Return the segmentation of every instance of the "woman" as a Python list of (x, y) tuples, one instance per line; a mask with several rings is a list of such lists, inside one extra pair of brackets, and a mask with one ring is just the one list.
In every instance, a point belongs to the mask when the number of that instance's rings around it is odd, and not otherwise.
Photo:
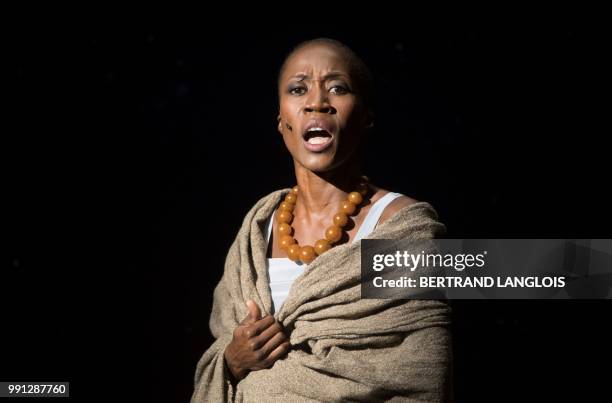
[(375, 186), (360, 171), (360, 153), (367, 131), (373, 124), (371, 77), (363, 62), (345, 45), (331, 39), (317, 39), (299, 44), (286, 58), (279, 75), (279, 102), (278, 129), (293, 159), (297, 186), (276, 191), (259, 200), (247, 215), (227, 257), (223, 277), (215, 290), (210, 326), (216, 341), (205, 353), (198, 364), (192, 402), (243, 401), (268, 402), (283, 401), (442, 401), (448, 398), (450, 361), (449, 308), (440, 301), (396, 300), (368, 300), (360, 298), (360, 239), (364, 237), (387, 239), (405, 238), (431, 239), (445, 230), (430, 204)]

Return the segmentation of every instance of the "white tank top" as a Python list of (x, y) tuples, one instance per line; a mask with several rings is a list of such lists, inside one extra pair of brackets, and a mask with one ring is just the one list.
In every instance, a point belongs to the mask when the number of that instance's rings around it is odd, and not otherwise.
[[(303, 273), (307, 265), (301, 262), (297, 263), (287, 258), (267, 258), (267, 265), (270, 282), (270, 286), (273, 304), (273, 312), (276, 312), (281, 307), (289, 292), (291, 286), (295, 279)], [(393, 192), (389, 192), (372, 205), (352, 242), (355, 242), (370, 234), (375, 228), (383, 212), (387, 205), (402, 194)], [(266, 244), (269, 243), (272, 227), (274, 211), (267, 221), (267, 229)]]

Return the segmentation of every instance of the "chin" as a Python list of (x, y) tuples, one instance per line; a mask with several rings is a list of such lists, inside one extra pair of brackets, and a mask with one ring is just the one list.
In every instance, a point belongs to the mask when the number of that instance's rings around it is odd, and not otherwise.
[(308, 155), (301, 159), (300, 164), (307, 169), (313, 172), (324, 172), (328, 171), (338, 164), (336, 162), (332, 153), (328, 155)]

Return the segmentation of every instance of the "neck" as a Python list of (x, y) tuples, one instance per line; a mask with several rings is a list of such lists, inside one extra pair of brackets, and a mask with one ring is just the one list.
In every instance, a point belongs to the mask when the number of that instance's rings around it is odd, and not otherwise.
[(339, 206), (342, 201), (346, 200), (348, 193), (357, 190), (357, 186), (360, 181), (361, 171), (361, 166), (356, 160), (343, 165), (340, 169), (322, 173), (315, 173), (297, 164), (295, 166), (295, 171), (297, 182), (299, 188), (298, 197), (295, 208), (294, 214), (306, 223), (312, 223), (318, 221), (323, 221), (328, 222), (332, 216), (339, 211)]

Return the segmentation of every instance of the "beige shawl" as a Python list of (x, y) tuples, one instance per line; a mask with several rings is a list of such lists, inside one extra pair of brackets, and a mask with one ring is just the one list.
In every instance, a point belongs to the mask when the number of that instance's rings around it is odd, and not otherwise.
[[(228, 253), (222, 278), (215, 290), (209, 328), (216, 340), (203, 355), (196, 368), (195, 387), (191, 402), (273, 402), (388, 401), (399, 402), (444, 401), (448, 399), (451, 361), (451, 342), (448, 328), (450, 308), (442, 301), (420, 300), (360, 299), (360, 242), (338, 245), (314, 260), (293, 284), (286, 300), (275, 316), (290, 335), (292, 350), (270, 368), (252, 372), (235, 386), (231, 383), (224, 361), (224, 350), (231, 340), (233, 330), (247, 315), (245, 300), (252, 299), (258, 303), (263, 315), (272, 311), (272, 303), (266, 261), (265, 223), (289, 189), (281, 189), (261, 198), (248, 213)], [(431, 239), (442, 233), (445, 227), (437, 221), (437, 214), (427, 202), (419, 202), (403, 208), (376, 228), (367, 238), (374, 239)]]

